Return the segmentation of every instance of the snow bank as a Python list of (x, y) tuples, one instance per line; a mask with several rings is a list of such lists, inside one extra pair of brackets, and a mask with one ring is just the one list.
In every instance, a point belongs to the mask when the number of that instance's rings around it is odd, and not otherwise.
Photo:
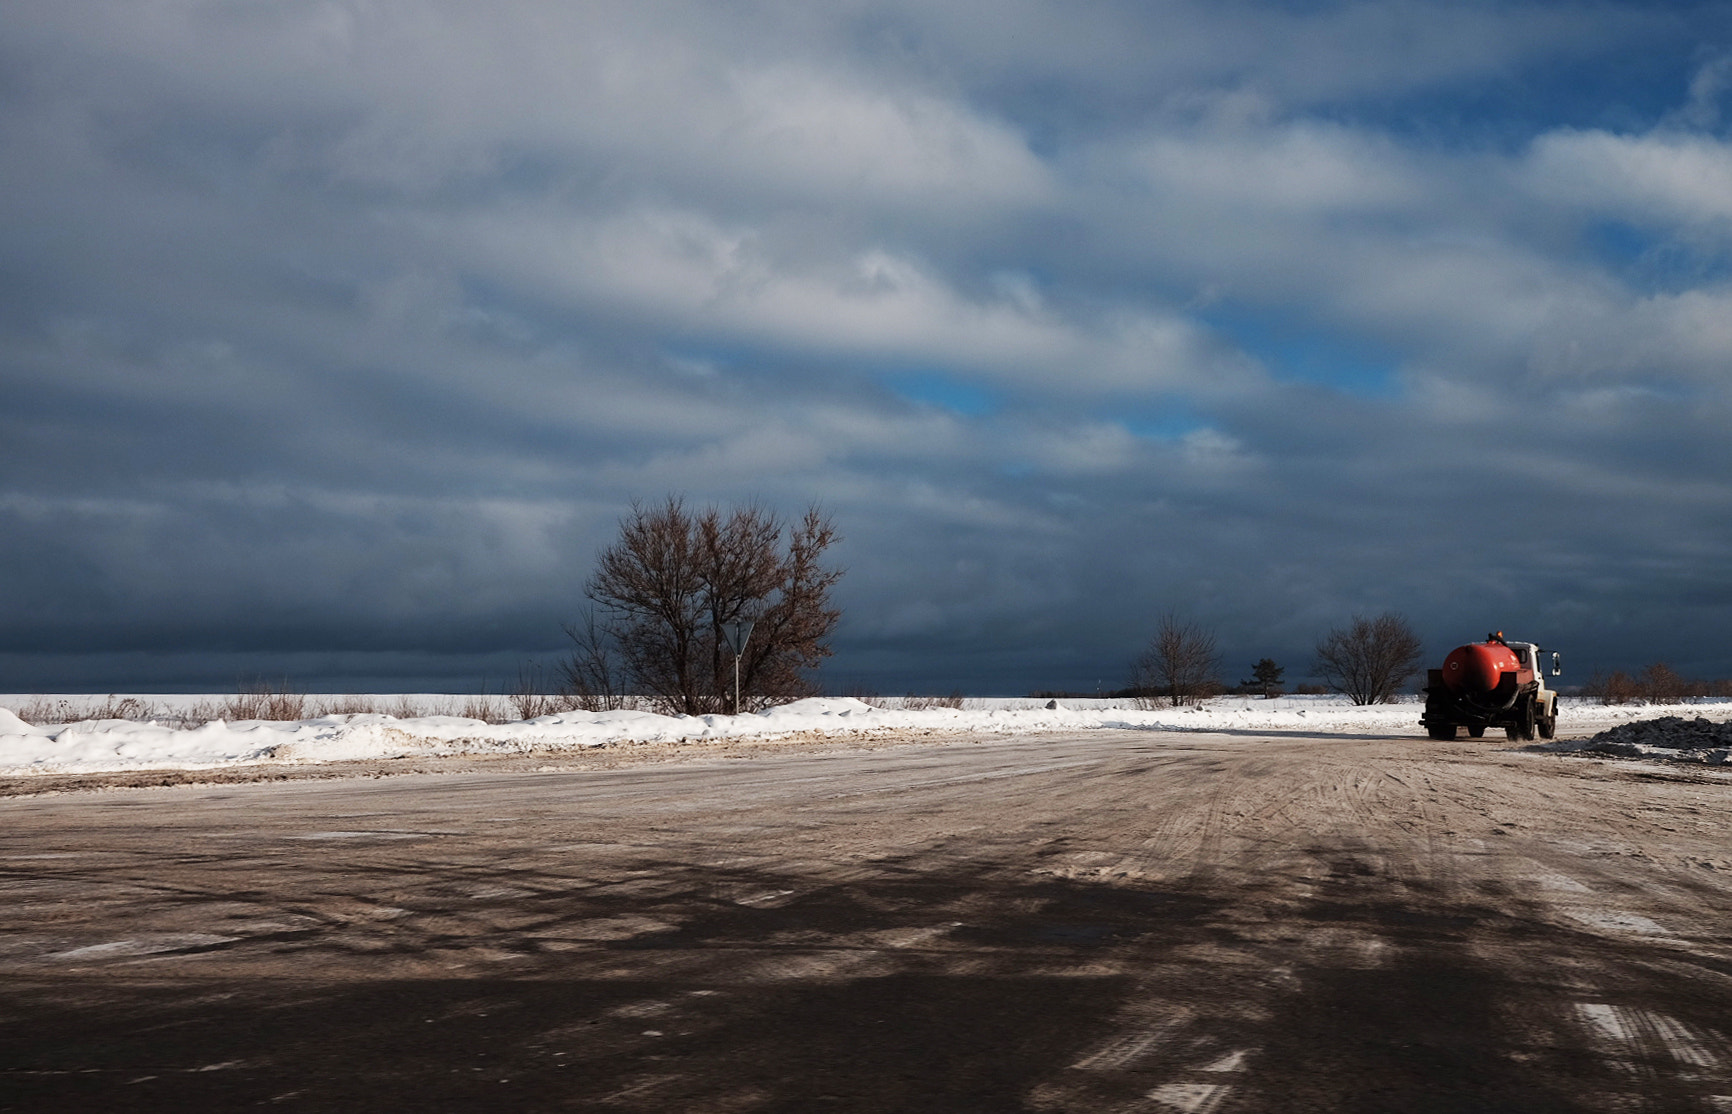
[[(202, 769), (244, 764), (306, 764), (419, 756), (554, 753), (601, 746), (814, 735), (939, 732), (1010, 735), (1063, 730), (1121, 729), (1307, 735), (1424, 735), (1418, 724), (1421, 707), (1416, 701), (1357, 708), (1338, 697), (1295, 696), (1266, 700), (1235, 697), (1217, 698), (1199, 706), (1146, 710), (1109, 700), (970, 699), (959, 709), (877, 707), (852, 698), (814, 698), (743, 716), (664, 716), (640, 711), (574, 712), (500, 725), (457, 716), (332, 715), (296, 722), (213, 722), (194, 728), (113, 718), (34, 727), (0, 707), (0, 775), (163, 769)], [(1608, 707), (1566, 701), (1559, 714), (1560, 731), (1569, 736), (1653, 716), (1656, 710), (1639, 706)], [(1732, 716), (1732, 701), (1693, 708), (1722, 720)]]

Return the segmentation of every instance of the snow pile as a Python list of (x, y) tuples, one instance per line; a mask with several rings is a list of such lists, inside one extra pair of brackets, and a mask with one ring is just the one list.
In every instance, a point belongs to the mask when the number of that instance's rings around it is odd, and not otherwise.
[(1535, 749), (1629, 757), (1657, 758), (1668, 761), (1723, 765), (1732, 757), (1732, 723), (1711, 721), (1701, 716), (1688, 720), (1673, 714), (1659, 718), (1626, 723), (1601, 732), (1587, 739), (1551, 743)]
[(0, 706), (0, 737), (20, 736), (40, 734), (46, 733), (44, 729), (35, 727), (25, 722), (9, 709)]
[[(668, 716), (639, 711), (569, 712), (501, 725), (453, 715), (334, 714), (301, 721), (215, 721), (189, 729), (176, 723), (105, 719), (33, 727), (0, 706), (0, 775), (71, 773), (156, 769), (203, 769), (244, 764), (308, 764), (415, 757), (499, 754), (555, 754), (596, 747), (815, 736), (945, 733), (1004, 735), (1111, 729), (1303, 736), (1410, 735), (1423, 740), (1418, 701), (1360, 707), (1334, 696), (1290, 696), (1270, 700), (1226, 696), (1188, 707), (1144, 709), (1117, 700), (968, 699), (962, 708), (880, 707), (851, 698), (813, 698), (746, 715)], [(1573, 733), (1625, 723), (1647, 712), (1566, 701), (1559, 727)], [(1732, 702), (1720, 702), (1712, 714), (1732, 717)], [(1585, 744), (1551, 744), (1558, 749), (1578, 749)]]

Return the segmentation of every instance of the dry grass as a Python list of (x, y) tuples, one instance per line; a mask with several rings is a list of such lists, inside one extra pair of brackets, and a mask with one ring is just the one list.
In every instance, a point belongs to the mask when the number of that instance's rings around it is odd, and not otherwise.
[(379, 710), (370, 698), (357, 695), (341, 695), (327, 698), (316, 705), (316, 716), (375, 714)]
[(475, 719), (490, 724), (513, 722), (508, 705), (502, 698), (487, 694), (468, 696), (458, 714), (464, 718)]
[[(474, 719), (495, 725), (581, 709), (576, 697), (519, 690), (508, 695), (487, 694), (434, 697), (341, 695), (311, 696), (284, 685), (261, 683), (231, 695), (212, 697), (186, 706), (116, 695), (81, 698), (30, 696), (17, 701), (11, 710), (27, 723), (43, 726), (107, 719), (189, 728), (215, 722), (311, 720), (327, 716), (382, 715), (404, 720), (438, 715)], [(635, 710), (654, 710), (650, 702), (634, 697), (623, 698), (623, 706)]]
[(263, 682), (228, 698), (218, 718), (228, 721), (298, 721), (309, 717), (308, 699), (305, 694), (290, 690), (286, 685), (279, 688)]
[(101, 704), (75, 703), (65, 698), (55, 699), (44, 696), (32, 696), (12, 710), (24, 721), (38, 726), (93, 720), (115, 719), (139, 722), (148, 722), (165, 717), (167, 713), (156, 705), (147, 703), (136, 698), (118, 698), (110, 694)]
[(580, 700), (574, 696), (544, 694), (524, 691), (511, 693), (507, 699), (520, 720), (529, 720), (548, 715), (552, 715), (570, 711), (581, 710)]
[(964, 705), (964, 697), (959, 689), (947, 695), (925, 695), (911, 694), (901, 697), (884, 697), (876, 694), (855, 692), (847, 694), (871, 706), (887, 710), (919, 711), (945, 708), (950, 709), (961, 709)]

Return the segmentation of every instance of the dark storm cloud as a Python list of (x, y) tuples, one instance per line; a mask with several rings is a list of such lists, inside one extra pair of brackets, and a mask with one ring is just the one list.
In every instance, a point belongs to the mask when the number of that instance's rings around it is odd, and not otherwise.
[(1158, 613), (1176, 608), (1216, 627), (1233, 660), (1271, 656), (1302, 672), (1318, 634), (1356, 611), (1406, 610), (1438, 651), (1491, 625), (1524, 631), (1610, 669), (1664, 658), (1686, 671), (1728, 675), (1732, 365), (1732, 151), (1724, 127), (1732, 32), (1728, 5), (1487, 4), (512, 4), (9, 4), (0, 21), (0, 664), (14, 688), (225, 684), (252, 672), (374, 688), (501, 674), (501, 662), (555, 653), (592, 558), (632, 499), (759, 500), (788, 514), (821, 501), (847, 535), (835, 683), (889, 690), (1115, 686)]

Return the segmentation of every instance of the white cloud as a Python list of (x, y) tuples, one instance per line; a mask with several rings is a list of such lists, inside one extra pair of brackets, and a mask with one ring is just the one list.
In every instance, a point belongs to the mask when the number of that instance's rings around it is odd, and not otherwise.
[(1147, 458), (1146, 447), (1120, 424), (1109, 422), (1066, 423), (1060, 427), (1037, 426), (1016, 429), (1008, 439), (1010, 456), (1020, 462), (1026, 461), (1044, 473), (1066, 476), (1080, 476), (1121, 473)]
[(1640, 225), (1681, 225), (1709, 227), (1723, 236), (1732, 231), (1732, 144), (1712, 136), (1680, 132), (1661, 132), (1632, 136), (1597, 130), (1570, 130), (1543, 134), (1533, 143), (1525, 169), (1527, 184), (1537, 196), (1597, 214), (1627, 220)]
[(457, 222), (454, 230), (429, 226), (427, 235), (450, 239), (458, 259), (538, 297), (571, 302), (689, 337), (691, 343), (752, 343), (811, 356), (955, 367), (988, 381), (1090, 393), (1106, 390), (1192, 390), (1211, 394), (1257, 382), (1256, 368), (1215, 350), (1205, 333), (1175, 313), (1130, 308), (1062, 316), (1036, 295), (1030, 282), (986, 283), (981, 295), (966, 295), (920, 259), (879, 246), (816, 260), (781, 253), (775, 241), (750, 225), (723, 224), (696, 212), (643, 209), (596, 219), (548, 206), (488, 212)]
[(1300, 121), (1268, 127), (1232, 128), (1156, 134), (1118, 153), (1135, 167), (1147, 188), (1158, 197), (1176, 197), (1190, 207), (1254, 212), (1260, 222), (1275, 214), (1295, 214), (1318, 220), (1349, 215), (1366, 219), (1385, 212), (1411, 210), (1430, 198), (1431, 189), (1411, 165), (1412, 157), (1378, 136), (1322, 122)]
[(785, 66), (730, 75), (738, 105), (730, 106), (737, 118), (716, 121), (714, 160), (738, 176), (749, 175), (762, 183), (792, 183), (818, 197), (869, 201), (892, 198), (914, 200), (934, 209), (1028, 205), (1044, 200), (1049, 190), (1045, 170), (1011, 129), (999, 122), (980, 118), (956, 102), (914, 92), (851, 87), (803, 68)]

